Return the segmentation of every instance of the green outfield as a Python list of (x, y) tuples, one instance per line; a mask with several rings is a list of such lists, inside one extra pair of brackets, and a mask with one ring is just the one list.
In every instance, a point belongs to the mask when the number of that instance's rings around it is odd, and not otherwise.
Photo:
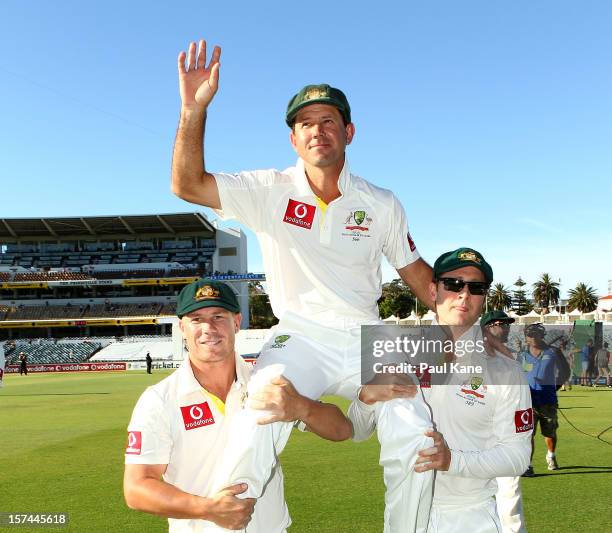
[[(154, 374), (117, 372), (94, 374), (31, 374), (26, 377), (6, 375), (4, 388), (0, 389), (0, 512), (69, 512), (70, 526), (62, 529), (77, 532), (144, 532), (167, 531), (167, 525), (164, 519), (128, 510), (122, 500), (123, 452), (126, 440), (126, 427), (134, 404), (141, 390), (168, 374), (160, 372)], [(382, 532), (383, 492), (382, 474), (378, 466), (378, 446), (375, 438), (361, 444), (325, 442), (309, 434), (294, 433), (281, 459), (285, 473), (287, 499), (294, 523), (291, 533)], [(528, 529), (535, 532), (612, 531), (610, 491), (612, 479), (612, 447), (599, 440), (580, 434), (561, 417), (558, 456), (561, 469), (551, 474), (545, 468), (543, 443), (538, 438), (534, 463), (538, 477), (522, 480)], [(575, 387), (572, 391), (559, 393), (564, 415), (583, 432), (596, 435), (612, 424), (612, 389)], [(612, 443), (612, 429), (600, 437)], [(26, 531), (30, 528), (0, 528), (1, 531)]]

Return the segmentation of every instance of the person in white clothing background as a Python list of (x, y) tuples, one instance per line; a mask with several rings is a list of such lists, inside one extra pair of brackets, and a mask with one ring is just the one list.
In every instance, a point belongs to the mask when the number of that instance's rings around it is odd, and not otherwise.
[[(495, 496), (496, 505), (502, 528), (502, 533), (522, 533), (526, 531), (525, 520), (523, 510), (520, 476), (513, 476), (509, 477), (497, 477), (498, 490)], [(507, 345), (511, 325), (516, 320), (501, 310), (492, 310), (482, 315), (480, 322), (489, 354), (508, 357), (511, 361), (516, 361), (517, 353), (511, 350)], [(497, 344), (493, 345), (487, 339), (497, 340)], [(519, 362), (515, 363), (520, 366)]]
[[(434, 445), (421, 451), (414, 467), (417, 472), (436, 470), (433, 503), (427, 531), (440, 533), (462, 531), (492, 533), (501, 530), (493, 496), (496, 490), (495, 477), (521, 475), (529, 461), (530, 443), (533, 421), (529, 389), (522, 372), (516, 364), (504, 357), (491, 357), (485, 351), (481, 331), (475, 322), (482, 311), (488, 288), (493, 280), (493, 270), (478, 251), (468, 248), (460, 248), (442, 255), (435, 261), (430, 289), (436, 315), (435, 326), (457, 346), (459, 341), (484, 348), (465, 355), (461, 363), (482, 367), (481, 372), (453, 373), (444, 376), (444, 383), (422, 388), (422, 392), (432, 411), (434, 427), (426, 433), (434, 439)], [(349, 412), (357, 438), (364, 438), (375, 429), (376, 419), (364, 402), (356, 401), (351, 404)], [(453, 353), (440, 354), (446, 362), (457, 361)], [(402, 432), (400, 425), (393, 430)]]
[[(209, 173), (204, 163), (203, 139), (207, 110), (218, 88), (221, 49), (216, 46), (207, 65), (206, 42), (200, 41), (198, 50), (194, 42), (178, 57), (179, 83), (182, 104), (172, 163), (172, 191), (184, 200), (213, 208), (222, 218), (237, 220), (255, 231), (261, 247), (271, 305), (280, 322), (264, 346), (248, 388), (251, 395), (281, 374), (292, 382), (299, 393), (315, 400), (324, 394), (335, 394), (354, 400), (360, 387), (360, 325), (380, 322), (377, 301), (381, 294), (381, 262), (384, 255), (421, 300), (429, 302), (428, 286), (432, 269), (419, 255), (409, 233), (405, 212), (392, 192), (382, 189), (351, 173), (344, 153), (355, 133), (349, 103), (343, 92), (326, 84), (304, 86), (290, 101), (285, 116), (291, 143), (299, 157), (296, 166), (283, 170), (244, 171), (235, 174)], [(256, 415), (247, 408), (242, 414), (225, 457), (218, 486), (228, 482), (246, 481), (248, 497), (259, 497), (278, 458), (252, 454), (253, 449), (282, 451), (291, 432), (291, 424), (256, 425)], [(431, 497), (432, 473), (419, 474), (406, 469), (387, 504), (395, 507), (392, 514), (402, 526), (414, 529), (426, 527)], [(432, 442), (422, 431), (432, 423), (421, 397), (409, 398), (414, 392), (399, 385), (393, 395), (404, 397), (383, 413), (391, 424), (408, 413), (414, 422), (412, 438), (401, 441), (406, 455), (414, 461), (418, 449)], [(388, 446), (394, 447), (394, 433), (381, 443), (383, 457)]]
[(0, 388), (3, 387), (3, 380), (5, 368), (5, 364), (6, 362), (5, 358), (4, 343), (0, 341)]

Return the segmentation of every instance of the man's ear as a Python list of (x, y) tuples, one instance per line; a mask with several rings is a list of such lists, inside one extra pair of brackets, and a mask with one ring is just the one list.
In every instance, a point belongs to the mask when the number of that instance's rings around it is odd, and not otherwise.
[(353, 138), (355, 134), (355, 125), (352, 123), (350, 123), (345, 126), (346, 136), (346, 143), (347, 145), (351, 144)]
[(430, 298), (434, 303), (434, 307), (433, 311), (435, 312), (435, 304), (437, 300), (437, 283), (432, 281), (429, 285), (429, 292)]
[(296, 148), (296, 140), (293, 127), (292, 126), (289, 137), (291, 145), (292, 145), (293, 149), (297, 151)]
[(241, 317), (242, 319), (241, 313), (236, 313), (234, 317), (235, 333), (238, 333), (239, 329), (240, 331)]

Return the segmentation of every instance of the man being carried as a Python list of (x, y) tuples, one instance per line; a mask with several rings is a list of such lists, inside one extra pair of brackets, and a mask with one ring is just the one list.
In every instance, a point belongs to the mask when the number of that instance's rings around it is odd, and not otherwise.
[[(520, 475), (528, 464), (530, 436), (533, 427), (531, 403), (524, 375), (518, 366), (506, 357), (491, 357), (486, 353), (480, 327), (474, 327), (483, 307), (487, 291), (493, 279), (492, 269), (479, 252), (468, 248), (462, 248), (441, 255), (435, 262), (430, 290), (435, 306), (437, 334), (444, 334), (454, 345), (475, 346), (474, 351), (466, 354), (459, 360), (451, 353), (441, 354), (447, 362), (458, 361), (464, 366), (482, 367), (482, 372), (457, 372), (444, 375), (444, 383), (422, 388), (423, 395), (431, 408), (435, 430), (426, 433), (434, 438), (434, 446), (420, 452), (414, 468), (419, 472), (437, 470), (434, 486), (434, 496), (428, 528), (430, 532), (451, 532), (462, 531), (496, 533), (501, 529), (495, 507), (496, 477)], [(378, 404), (370, 406), (356, 400), (350, 407), (349, 416), (353, 421), (356, 438), (365, 438), (376, 426), (371, 412), (385, 407)], [(378, 432), (403, 431), (403, 426), (379, 427)]]
[[(260, 243), (272, 309), (280, 321), (272, 338), (264, 346), (249, 388), (252, 393), (281, 373), (292, 381), (300, 393), (314, 399), (328, 393), (354, 399), (360, 384), (360, 325), (379, 322), (377, 301), (381, 294), (381, 262), (383, 254), (420, 299), (428, 301), (427, 287), (432, 269), (421, 259), (410, 236), (404, 210), (391, 192), (377, 187), (350, 172), (344, 151), (356, 132), (345, 93), (326, 84), (305, 86), (290, 100), (285, 117), (291, 143), (299, 157), (296, 166), (283, 170), (244, 171), (237, 174), (211, 174), (204, 166), (203, 137), (207, 110), (218, 88), (220, 48), (215, 47), (210, 63), (206, 66), (206, 43), (200, 40), (199, 52), (191, 42), (188, 53), (180, 53), (178, 60), (182, 105), (172, 164), (172, 190), (183, 199), (215, 209), (221, 217), (235, 219), (254, 230)], [(227, 481), (249, 480), (248, 496), (259, 497), (276, 458), (252, 454), (258, 442), (272, 442), (280, 453), (292, 429), (288, 424), (259, 428), (247, 409), (227, 455)], [(415, 475), (412, 471), (403, 473), (404, 501), (412, 500), (413, 507), (401, 505), (405, 527), (415, 529), (417, 521), (426, 522), (432, 475)], [(421, 431), (431, 424), (427, 410), (420, 398), (398, 403), (388, 414), (389, 418), (412, 419), (413, 439), (402, 443), (413, 458), (417, 450), (431, 441)], [(382, 448), (393, 443), (381, 442)]]
[[(188, 347), (188, 357), (173, 374), (145, 391), (138, 401), (128, 428), (128, 446), (125, 453), (124, 495), (129, 507), (169, 518), (170, 531), (204, 532), (208, 527), (222, 527), (234, 530), (249, 527), (248, 531), (254, 533), (282, 533), (289, 526), (290, 520), (284, 500), (282, 473), (279, 464), (275, 465), (271, 478), (259, 499), (237, 498), (248, 490), (247, 484), (239, 483), (216, 490), (212, 483), (229, 440), (229, 422), (241, 408), (247, 393), (247, 385), (252, 367), (236, 354), (234, 344), (241, 318), (238, 302), (231, 288), (223, 283), (200, 280), (184, 287), (178, 297), (177, 308), (181, 331)], [(280, 378), (252, 398), (255, 407), (267, 410), (266, 422), (281, 420), (288, 422), (300, 420), (312, 431), (329, 440), (344, 440), (351, 436), (351, 424), (336, 406), (313, 401), (299, 395), (287, 380)]]

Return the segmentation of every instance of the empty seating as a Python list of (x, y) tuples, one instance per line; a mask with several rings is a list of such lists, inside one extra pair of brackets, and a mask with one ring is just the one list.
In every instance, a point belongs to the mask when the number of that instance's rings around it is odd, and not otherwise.
[(102, 346), (99, 342), (84, 341), (72, 343), (62, 342), (55, 343), (50, 341), (44, 342), (29, 343), (21, 341), (16, 341), (13, 347), (5, 353), (7, 364), (19, 364), (19, 356), (22, 352), (26, 354), (28, 365), (37, 364), (80, 363), (85, 361)]
[(103, 317), (118, 318), (130, 316), (158, 316), (162, 306), (161, 303), (122, 304), (111, 303), (105, 304), (97, 304), (86, 307), (82, 315), (83, 318), (90, 318)]

